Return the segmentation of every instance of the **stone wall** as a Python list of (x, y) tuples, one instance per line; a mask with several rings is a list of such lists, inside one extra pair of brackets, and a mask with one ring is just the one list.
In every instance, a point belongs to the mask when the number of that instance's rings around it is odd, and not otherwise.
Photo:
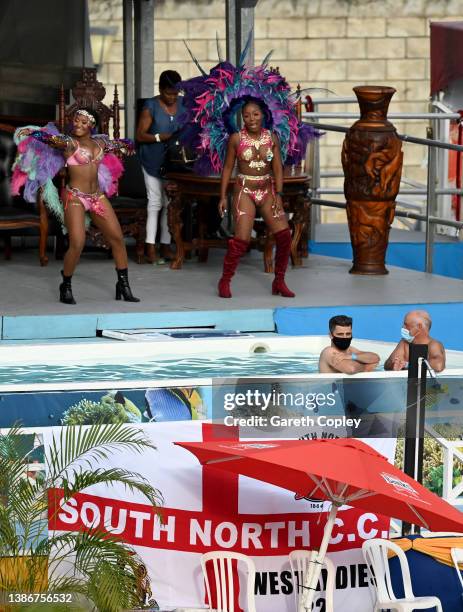
[[(293, 86), (325, 88), (340, 96), (352, 96), (352, 87), (363, 84), (378, 84), (394, 86), (397, 90), (390, 107), (391, 112), (413, 112), (426, 111), (429, 92), (429, 22), (463, 19), (463, 2), (459, 0), (259, 0), (256, 8), (255, 35), (256, 61), (263, 58), (270, 49), (274, 49), (271, 64), (278, 67)], [(155, 80), (163, 69), (177, 69), (183, 77), (195, 76), (198, 70), (190, 59), (182, 40), (187, 41), (193, 53), (206, 69), (217, 62), (216, 32), (225, 50), (225, 0), (159, 0), (156, 4), (155, 43)], [(109, 60), (100, 71), (100, 78), (110, 91), (115, 83), (122, 89), (123, 76), (122, 55), (122, 0), (89, 0), (91, 25), (118, 25), (118, 34), (112, 44)], [(426, 175), (426, 157), (424, 148), (416, 145), (405, 145), (405, 175), (411, 179), (424, 180)], [(330, 132), (323, 139), (321, 158), (323, 169), (333, 170), (340, 167), (340, 148), (342, 136)], [(395, 122), (400, 132), (425, 136), (426, 123), (422, 121)], [(323, 107), (327, 110), (355, 110), (355, 104)], [(333, 220), (340, 217), (340, 213), (332, 209), (324, 212), (324, 218)], [(329, 185), (340, 185), (341, 181), (332, 179)]]

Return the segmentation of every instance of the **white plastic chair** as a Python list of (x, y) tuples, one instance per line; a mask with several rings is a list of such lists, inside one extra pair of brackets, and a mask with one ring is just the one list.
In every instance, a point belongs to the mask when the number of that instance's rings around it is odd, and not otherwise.
[[(256, 571), (254, 561), (247, 556), (243, 554), (226, 551), (213, 551), (202, 555), (201, 562), (210, 609), (219, 612), (236, 612), (234, 605), (235, 590), (236, 584), (233, 578), (233, 561), (245, 564), (247, 570), (246, 593), (246, 612), (256, 612), (254, 592)], [(208, 562), (212, 563), (217, 601), (217, 607), (212, 609), (211, 587), (206, 566)]]
[[(298, 576), (303, 576), (303, 581), (305, 579), (311, 558), (317, 551), (303, 550), (294, 550), (289, 553), (289, 558), (293, 579), (296, 608), (299, 612), (304, 612), (305, 608), (302, 607), (302, 602), (303, 588), (298, 588), (299, 584), (299, 580), (294, 579), (296, 571)], [(329, 558), (325, 557), (323, 564), (327, 571), (327, 578), (325, 596), (325, 612), (334, 612), (334, 594), (336, 570), (335, 566)]]
[(451, 548), (451, 556), (461, 584), (463, 591), (463, 579), (459, 565), (459, 564), (463, 564), (463, 548)]
[[(418, 597), (413, 594), (409, 566), (405, 553), (398, 545), (388, 540), (380, 539), (371, 539), (364, 542), (362, 546), (363, 555), (373, 579), (377, 597), (374, 612), (385, 610), (395, 610), (399, 612), (412, 612), (417, 609), (436, 608), (438, 612), (442, 612), (442, 606), (438, 597), (432, 596), (424, 596)], [(394, 593), (391, 580), (388, 558), (388, 551), (392, 551), (398, 557), (401, 569), (405, 598), (398, 599)]]

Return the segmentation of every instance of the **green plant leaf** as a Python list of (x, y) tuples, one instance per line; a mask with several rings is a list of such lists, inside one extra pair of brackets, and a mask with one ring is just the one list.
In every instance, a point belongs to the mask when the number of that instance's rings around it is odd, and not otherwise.
[[(76, 426), (64, 427), (52, 439), (46, 461), (47, 475), (32, 482), (26, 476), (30, 446), (19, 428), (15, 428), (0, 436), (0, 560), (9, 564), (10, 571), (4, 571), (4, 565), (0, 564), (0, 590), (32, 593), (38, 589), (54, 593), (74, 593), (78, 598), (73, 606), (48, 603), (46, 610), (101, 610), (105, 612), (113, 612), (138, 606), (137, 569), (140, 561), (131, 548), (115, 536), (105, 531), (48, 533), (48, 492), (61, 486), (66, 498), (95, 485), (121, 485), (129, 491), (141, 493), (155, 511), (162, 502), (162, 495), (148, 480), (136, 472), (127, 470), (122, 466), (101, 467), (101, 462), (110, 456), (117, 457), (117, 451), (140, 453), (155, 450), (154, 446), (141, 430), (132, 425), (116, 423), (112, 425)], [(18, 609), (32, 610), (45, 608), (29, 604)]]
[(150, 484), (149, 481), (142, 477), (138, 474), (121, 468), (100, 468), (92, 471), (76, 470), (71, 471), (68, 477), (62, 479), (61, 486), (64, 492), (64, 497), (66, 500), (72, 497), (77, 493), (97, 484), (106, 484), (110, 486), (115, 483), (119, 484), (123, 484), (125, 488), (132, 492), (139, 491), (155, 506), (162, 504), (163, 500), (161, 493)]

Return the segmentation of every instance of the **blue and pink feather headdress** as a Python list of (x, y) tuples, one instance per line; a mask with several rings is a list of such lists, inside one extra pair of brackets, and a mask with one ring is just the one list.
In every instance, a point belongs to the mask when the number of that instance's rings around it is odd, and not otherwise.
[(195, 150), (198, 156), (195, 166), (195, 171), (200, 174), (217, 174), (221, 172), (225, 157), (228, 139), (231, 133), (238, 130), (235, 116), (248, 98), (259, 100), (264, 108), (265, 126), (278, 135), (283, 163), (288, 165), (297, 164), (305, 157), (307, 144), (312, 139), (321, 135), (314, 128), (299, 121), (296, 110), (297, 94), (292, 93), (286, 79), (276, 70), (267, 66), (269, 54), (260, 66), (253, 67), (243, 64), (249, 44), (249, 40), (237, 67), (226, 61), (221, 61), (207, 74), (192, 55), (202, 75), (179, 83), (179, 87), (185, 94), (183, 102), (185, 113), (183, 117), (184, 126), (180, 134), (181, 143)]

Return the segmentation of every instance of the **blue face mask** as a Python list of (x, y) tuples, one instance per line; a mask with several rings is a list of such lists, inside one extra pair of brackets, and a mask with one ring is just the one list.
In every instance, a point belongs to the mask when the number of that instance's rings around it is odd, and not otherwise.
[(403, 327), (402, 329), (401, 327), (401, 336), (406, 342), (411, 343), (413, 342), (414, 338), (414, 336), (412, 336), (407, 328)]

